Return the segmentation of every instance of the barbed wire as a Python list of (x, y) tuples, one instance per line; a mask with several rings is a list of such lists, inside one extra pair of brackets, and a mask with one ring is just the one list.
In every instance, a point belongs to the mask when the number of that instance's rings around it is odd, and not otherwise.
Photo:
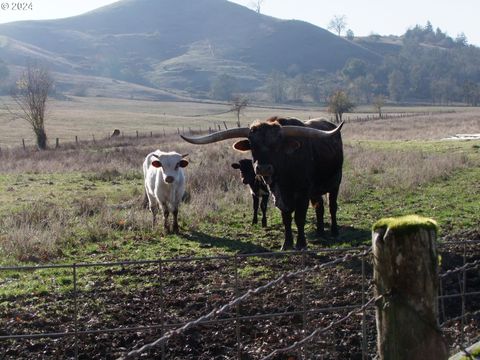
[(133, 350), (123, 357), (118, 358), (117, 360), (124, 360), (134, 358), (140, 356), (140, 354), (163, 344), (173, 336), (181, 334), (205, 321), (220, 315), (232, 308), (251, 296), (259, 294), (276, 285), (288, 279), (311, 272), (323, 269), (324, 268), (346, 262), (358, 257), (359, 258), (368, 255), (371, 251), (371, 247), (366, 250), (357, 254), (347, 254), (342, 257), (326, 263), (318, 264), (312, 267), (306, 267), (301, 270), (285, 273), (264, 285), (261, 286), (254, 289), (250, 289), (240, 296), (219, 308), (215, 308), (209, 313), (201, 317), (191, 321), (179, 328), (171, 331), (154, 341), (141, 347), (137, 350)]
[(344, 317), (331, 323), (327, 326), (322, 328), (318, 328), (309, 335), (301, 340), (297, 341), (293, 344), (287, 347), (278, 349), (275, 350), (266, 356), (261, 359), (263, 360), (267, 360), (271, 359), (275, 356), (281, 354), (294, 350), (302, 345), (307, 342), (311, 340), (316, 336), (321, 334), (329, 330), (334, 326), (338, 325), (352, 317), (355, 314), (366, 310), (372, 303), (376, 302), (382, 298), (382, 296), (379, 296), (372, 298), (366, 303), (362, 306), (351, 311)]
[(463, 266), (455, 268), (447, 271), (439, 275), (439, 278), (442, 279), (450, 275), (460, 272), (480, 268), (480, 259), (469, 263), (465, 263)]
[(466, 312), (463, 314), (454, 318), (447, 320), (440, 325), (441, 328), (448, 326), (452, 323), (456, 321), (460, 320), (469, 316), (473, 316), (480, 315), (480, 308), (479, 310), (472, 312)]

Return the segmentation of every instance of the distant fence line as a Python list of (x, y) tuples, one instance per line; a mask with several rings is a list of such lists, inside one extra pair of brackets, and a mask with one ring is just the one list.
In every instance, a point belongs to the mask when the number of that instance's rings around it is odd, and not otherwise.
[[(90, 136), (82, 138), (77, 135), (69, 139), (65, 138), (56, 137), (54, 143), (50, 148), (58, 149), (63, 145), (73, 145), (78, 146), (81, 144), (95, 144), (99, 141), (104, 141), (112, 139), (140, 139), (165, 137), (175, 135), (195, 135), (209, 133), (229, 128), (226, 121), (213, 122), (204, 126), (187, 126), (164, 128), (159, 132), (150, 131), (144, 132), (138, 130), (127, 132), (119, 130), (117, 134), (115, 128), (112, 133), (105, 134), (103, 137), (93, 134)], [(344, 121), (348, 123), (376, 121), (379, 120), (397, 119), (421, 116), (430, 116), (451, 113), (455, 113), (455, 110), (444, 110), (446, 111), (424, 112), (386, 113), (379, 114), (369, 114), (362, 116), (351, 116), (348, 114), (344, 114)], [(26, 151), (30, 146), (35, 147), (36, 144), (28, 145), (26, 140), (22, 137), (21, 146)], [(329, 120), (335, 123), (335, 118), (330, 116)], [(0, 145), (0, 154), (2, 149)]]

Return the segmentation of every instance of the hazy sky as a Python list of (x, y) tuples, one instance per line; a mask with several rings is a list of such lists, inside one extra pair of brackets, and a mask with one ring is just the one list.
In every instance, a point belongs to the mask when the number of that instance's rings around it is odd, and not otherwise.
[[(478, 17), (480, 10), (480, 0), (364, 0), (338, 0), (334, 1), (314, 0), (263, 0), (261, 13), (284, 19), (294, 19), (303, 20), (319, 26), (325, 28), (334, 15), (346, 15), (347, 28), (352, 29), (355, 35), (363, 36), (373, 33), (384, 35), (401, 35), (409, 28), (417, 24), (425, 25), (429, 19), (435, 29), (439, 27), (454, 39), (461, 31), (465, 34), (469, 43), (480, 46), (480, 27)], [(49, 19), (73, 16), (116, 1), (117, 0), (26, 0), (27, 3), (32, 3), (33, 10), (12, 10), (12, 4), (18, 0), (0, 0), (0, 23), (18, 20), (37, 19)], [(251, 7), (254, 0), (231, 0), (239, 4)]]

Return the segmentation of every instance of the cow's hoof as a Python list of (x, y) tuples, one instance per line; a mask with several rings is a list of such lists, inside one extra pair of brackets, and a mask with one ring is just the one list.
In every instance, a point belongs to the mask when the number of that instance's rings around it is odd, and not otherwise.
[(174, 226), (172, 230), (172, 233), (175, 234), (179, 234), (179, 228), (178, 226)]
[(263, 228), (267, 227), (267, 222), (266, 221), (262, 221), (262, 227), (265, 227)]

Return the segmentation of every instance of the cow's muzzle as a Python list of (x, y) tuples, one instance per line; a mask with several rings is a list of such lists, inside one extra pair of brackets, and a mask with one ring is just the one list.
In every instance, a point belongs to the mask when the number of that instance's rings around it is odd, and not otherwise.
[(175, 182), (174, 181), (174, 177), (170, 176), (168, 176), (165, 178), (165, 182), (170, 184), (171, 183)]

